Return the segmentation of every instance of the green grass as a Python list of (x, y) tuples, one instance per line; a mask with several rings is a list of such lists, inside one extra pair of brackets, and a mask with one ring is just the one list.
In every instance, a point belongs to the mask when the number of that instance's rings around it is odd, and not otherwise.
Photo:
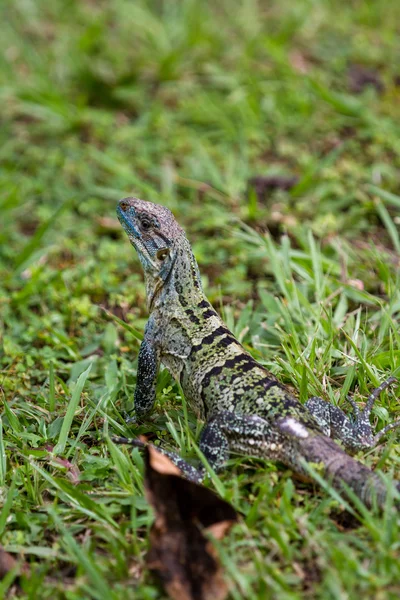
[[(0, 597), (38, 598), (151, 599), (165, 597), (144, 567), (152, 515), (143, 494), (143, 461), (138, 451), (114, 446), (106, 437), (133, 433), (124, 425), (124, 412), (132, 408), (137, 353), (146, 318), (144, 288), (138, 260), (114, 217), (116, 201), (129, 193), (168, 205), (186, 229), (199, 262), (208, 296), (247, 348), (283, 381), (297, 389), (301, 400), (316, 394), (347, 408), (346, 395), (351, 392), (360, 401), (387, 376), (400, 373), (400, 228), (400, 106), (398, 29), (400, 4), (391, 1), (321, 0), (258, 2), (254, 0), (182, 1), (3, 0), (1, 11), (0, 93), (1, 99), (0, 158), (0, 293), (1, 329), (0, 544), (31, 565), (18, 592), (10, 576), (0, 584)], [(388, 507), (382, 516), (356, 505), (351, 515), (332, 492), (296, 482), (289, 471), (271, 463), (232, 458), (228, 470), (209, 482), (244, 515), (219, 548), (232, 587), (231, 598), (399, 598), (399, 521)], [(157, 409), (149, 424), (139, 428), (194, 459), (200, 426), (185, 408), (178, 388), (165, 370), (159, 378)], [(393, 434), (383, 445), (359, 457), (390, 479), (399, 475), (399, 437)], [(291, 191), (278, 190), (259, 200), (246, 184), (251, 176), (272, 174), (297, 175), (300, 181)], [(357, 96), (349, 88), (349, 68), (358, 63), (378, 74), (386, 89), (380, 94), (370, 86)], [(396, 393), (386, 392), (372, 413), (378, 429), (400, 416)]]

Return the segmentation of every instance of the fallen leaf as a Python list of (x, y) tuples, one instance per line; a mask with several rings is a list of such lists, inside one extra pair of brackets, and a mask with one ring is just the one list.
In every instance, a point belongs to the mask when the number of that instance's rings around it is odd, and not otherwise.
[(296, 72), (303, 74), (308, 73), (311, 69), (312, 66), (310, 62), (306, 57), (306, 56), (299, 51), (295, 50), (289, 53), (289, 60), (290, 64)]
[(174, 600), (222, 600), (227, 596), (228, 590), (214, 547), (207, 533), (218, 539), (222, 538), (237, 519), (237, 514), (231, 505), (220, 498), (211, 490), (182, 478), (179, 469), (165, 456), (152, 446), (148, 446), (145, 450), (146, 475), (145, 480), (146, 495), (155, 512), (156, 518), (150, 533), (150, 542), (151, 546), (147, 559), (147, 566), (159, 576), (170, 597)]
[(112, 232), (121, 230), (120, 229), (120, 225), (118, 219), (105, 216), (101, 217), (96, 217), (96, 221), (100, 229)]
[(7, 552), (0, 546), (0, 580), (4, 578), (7, 574), (17, 566), (17, 562), (12, 555)]
[(361, 291), (365, 290), (363, 281), (362, 281), (358, 279), (348, 279), (347, 282), (347, 284)]
[(66, 473), (69, 480), (76, 486), (80, 481), (80, 472), (78, 467), (74, 464), (67, 460), (60, 457), (53, 457), (53, 461), (58, 464), (62, 467), (66, 469)]
[(50, 445), (46, 445), (45, 448), (50, 454), (49, 459), (55, 463), (66, 469), (67, 476), (74, 485), (78, 484), (80, 481), (80, 473), (79, 469), (77, 465), (72, 463), (66, 459), (52, 455), (55, 446)]
[(277, 189), (289, 190), (298, 183), (298, 177), (294, 176), (275, 175), (265, 176), (260, 175), (252, 177), (248, 180), (248, 186), (255, 190), (258, 200), (265, 203), (267, 199), (267, 193)]
[(356, 94), (361, 94), (366, 87), (374, 87), (379, 94), (384, 93), (385, 87), (379, 74), (376, 70), (362, 66), (363, 65), (354, 64), (350, 66), (348, 74), (348, 83), (350, 91)]
[[(165, 475), (176, 475), (181, 477), (181, 473), (178, 467), (173, 464), (171, 460), (160, 452), (154, 451), (151, 447), (149, 454), (149, 460), (151, 468), (160, 474)], [(141, 435), (140, 437), (141, 441), (145, 441)]]

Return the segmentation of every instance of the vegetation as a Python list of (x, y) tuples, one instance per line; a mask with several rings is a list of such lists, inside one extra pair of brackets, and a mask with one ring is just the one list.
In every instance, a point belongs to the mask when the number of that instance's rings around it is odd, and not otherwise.
[[(399, 3), (383, 0), (181, 1), (2, 0), (0, 45), (1, 132), (0, 323), (1, 331), (0, 542), (8, 552), (20, 554), (29, 567), (18, 588), (12, 572), (0, 583), (0, 597), (39, 598), (149, 599), (165, 597), (143, 564), (153, 516), (143, 495), (143, 461), (137, 449), (115, 447), (109, 440), (109, 434), (132, 435), (123, 417), (132, 407), (138, 345), (147, 316), (140, 265), (115, 217), (115, 201), (129, 194), (163, 203), (173, 210), (193, 243), (209, 298), (248, 349), (283, 381), (297, 389), (302, 400), (314, 394), (344, 406), (349, 392), (359, 401), (389, 375), (400, 375), (400, 217), (399, 174), (400, 157)], [(388, 506), (383, 516), (358, 505), (351, 509), (336, 493), (293, 480), (290, 471), (272, 463), (233, 457), (226, 472), (208, 482), (243, 514), (240, 522), (219, 546), (234, 600), (260, 598), (398, 598), (400, 593), (399, 521)], [(157, 412), (138, 430), (194, 459), (200, 426), (186, 409), (178, 387), (164, 370), (159, 379)], [(382, 445), (359, 458), (391, 479), (399, 475), (400, 439), (395, 433)], [(394, 390), (385, 393), (372, 412), (378, 430), (400, 415)], [(264, 183), (249, 185), (251, 177), (297, 176), (295, 187), (272, 190)]]

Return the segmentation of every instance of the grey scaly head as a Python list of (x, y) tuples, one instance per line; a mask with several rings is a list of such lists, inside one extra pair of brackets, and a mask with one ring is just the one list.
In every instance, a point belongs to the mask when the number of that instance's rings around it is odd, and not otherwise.
[(189, 290), (196, 289), (202, 294), (200, 275), (191, 248), (184, 231), (179, 225), (168, 208), (132, 197), (128, 197), (120, 201), (117, 208), (117, 215), (122, 226), (126, 232), (132, 245), (135, 247), (144, 271), (148, 307), (150, 312), (162, 289), (166, 293), (167, 284), (175, 263), (178, 259), (179, 265), (178, 270), (182, 277), (181, 288)]
[(176, 258), (177, 251), (186, 235), (174, 218), (170, 210), (136, 198), (125, 198), (118, 204), (117, 215), (132, 244), (137, 252), (144, 271), (148, 303), (150, 310), (158, 293), (164, 285), (170, 273)]
[[(379, 394), (396, 380), (391, 377), (372, 393), (363, 412), (352, 401), (355, 419), (349, 419), (341, 409), (320, 398), (312, 398), (302, 405), (290, 391), (248, 353), (229, 330), (208, 301), (202, 289), (198, 267), (186, 235), (169, 210), (162, 206), (134, 198), (125, 198), (119, 203), (117, 211), (120, 222), (138, 253), (145, 275), (148, 308), (150, 313), (138, 357), (137, 380), (134, 399), (135, 415), (130, 422), (143, 417), (152, 410), (156, 397), (156, 383), (159, 366), (162, 362), (179, 382), (187, 400), (196, 414), (207, 422), (200, 439), (200, 448), (213, 469), (221, 469), (230, 452), (281, 461), (303, 476), (309, 473), (308, 465), (319, 465), (321, 474), (340, 490), (346, 485), (370, 506), (375, 496), (379, 505), (384, 503), (386, 489), (378, 476), (346, 454), (332, 439), (339, 440), (349, 453), (374, 446), (387, 432), (400, 426), (398, 421), (389, 425), (374, 436), (369, 420), (371, 409)], [(200, 482), (205, 473), (205, 467), (195, 468), (173, 452), (162, 450), (181, 470), (186, 477)], [(135, 439), (134, 445), (144, 445)], [(116, 440), (126, 442), (126, 437)]]

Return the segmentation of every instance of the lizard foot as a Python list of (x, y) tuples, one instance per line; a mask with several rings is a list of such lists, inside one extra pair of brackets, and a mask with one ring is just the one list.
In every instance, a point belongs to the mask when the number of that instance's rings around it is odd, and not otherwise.
[(347, 450), (354, 452), (360, 450), (372, 448), (377, 445), (382, 438), (390, 431), (396, 428), (400, 427), (400, 420), (393, 422), (382, 429), (378, 433), (374, 434), (370, 423), (370, 416), (374, 403), (381, 393), (391, 385), (397, 382), (397, 378), (391, 377), (386, 380), (378, 387), (372, 391), (365, 403), (365, 406), (362, 411), (351, 397), (346, 397), (353, 409), (353, 416), (349, 418), (341, 409), (330, 404), (320, 398), (315, 397), (311, 398), (306, 402), (306, 406), (316, 419), (320, 426), (324, 434), (332, 438), (342, 441)]
[(123, 415), (125, 423), (128, 425), (135, 425), (139, 424), (140, 420), (138, 416), (134, 413), (133, 414), (129, 414), (126, 412), (124, 412), (124, 415)]
[(376, 445), (381, 439), (384, 436), (390, 431), (396, 428), (400, 427), (400, 420), (394, 422), (388, 425), (374, 435), (372, 433), (372, 429), (370, 423), (370, 417), (373, 406), (376, 400), (384, 390), (388, 388), (391, 385), (397, 383), (397, 379), (395, 377), (391, 377), (386, 380), (378, 387), (373, 390), (367, 400), (364, 409), (360, 412), (354, 400), (349, 398), (348, 399), (353, 408), (357, 427), (362, 427), (369, 428), (372, 439), (372, 447)]
[(138, 420), (136, 416), (129, 416), (131, 417), (126, 416), (125, 419), (125, 423), (129, 425), (133, 424), (137, 424), (138, 422)]

